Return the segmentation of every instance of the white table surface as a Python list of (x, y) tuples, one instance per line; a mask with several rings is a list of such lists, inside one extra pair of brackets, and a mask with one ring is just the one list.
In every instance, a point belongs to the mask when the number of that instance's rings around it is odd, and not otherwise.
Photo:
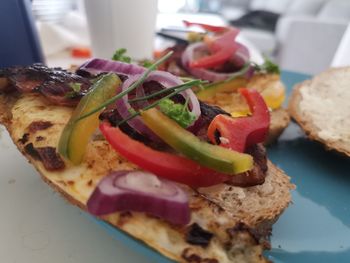
[(130, 263), (140, 262), (147, 263), (151, 261), (111, 237), (99, 226), (94, 223), (76, 207), (69, 204), (58, 194), (42, 181), (39, 175), (16, 148), (9, 137), (3, 126), (0, 126), (0, 207), (1, 211), (0, 238), (0, 263), (94, 263), (101, 262), (106, 263), (117, 262)]

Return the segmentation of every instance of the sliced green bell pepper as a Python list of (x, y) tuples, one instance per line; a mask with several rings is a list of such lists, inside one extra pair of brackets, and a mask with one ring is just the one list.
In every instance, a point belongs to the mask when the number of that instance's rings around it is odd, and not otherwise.
[(180, 153), (202, 165), (223, 173), (230, 174), (238, 174), (250, 170), (253, 166), (253, 159), (250, 155), (241, 153), (202, 141), (190, 132), (184, 129), (174, 121), (172, 120), (155, 108), (153, 108), (146, 111), (142, 111), (141, 115), (144, 123), (156, 134), (169, 145)]
[(59, 153), (74, 164), (79, 164), (83, 159), (87, 146), (92, 134), (95, 132), (98, 127), (99, 123), (98, 117), (101, 111), (95, 113), (83, 119), (78, 120), (80, 117), (94, 109), (110, 98), (114, 96), (121, 83), (121, 81), (117, 75), (113, 73), (108, 73), (94, 83), (90, 91), (82, 98), (65, 127), (60, 138), (58, 148)]

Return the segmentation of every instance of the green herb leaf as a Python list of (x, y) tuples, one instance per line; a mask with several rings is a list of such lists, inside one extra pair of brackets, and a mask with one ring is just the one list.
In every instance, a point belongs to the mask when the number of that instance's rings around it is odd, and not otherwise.
[(79, 93), (81, 89), (82, 83), (74, 82), (72, 82), (68, 84), (72, 89), (74, 91), (67, 92), (64, 97), (67, 98), (73, 98)]
[(125, 55), (127, 51), (125, 48), (121, 48), (116, 50), (112, 57), (112, 60), (124, 62), (129, 63), (131, 62), (131, 57)]
[(148, 68), (152, 66), (153, 62), (149, 60), (146, 60), (142, 62), (142, 66), (146, 68)]
[(280, 74), (280, 70), (278, 65), (273, 62), (267, 57), (265, 56), (264, 58), (265, 60), (263, 64), (261, 65), (254, 64), (255, 70), (259, 71), (257, 72), (265, 73)]
[(184, 128), (187, 128), (195, 119), (195, 115), (188, 110), (187, 103), (184, 105), (177, 103), (176, 103), (169, 99), (165, 99), (161, 101), (160, 100), (159, 106), (160, 110), (170, 118), (177, 122), (178, 124)]
[(68, 84), (73, 90), (75, 92), (80, 92), (82, 84), (77, 82), (72, 82)]

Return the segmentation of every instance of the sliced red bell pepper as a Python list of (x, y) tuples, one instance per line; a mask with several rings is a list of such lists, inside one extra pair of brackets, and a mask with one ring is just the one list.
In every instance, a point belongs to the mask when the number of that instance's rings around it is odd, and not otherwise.
[(188, 185), (195, 188), (200, 187), (205, 187), (215, 185), (227, 181), (232, 177), (231, 175), (223, 174), (202, 166), (195, 162), (187, 158), (169, 153), (157, 151), (149, 147), (138, 141), (134, 140), (122, 132), (119, 128), (113, 127), (107, 122), (102, 122), (100, 125), (100, 129), (102, 133), (115, 150), (125, 158), (136, 165), (145, 170), (167, 179)]
[(200, 23), (192, 22), (185, 20), (183, 20), (183, 22), (187, 27), (194, 26), (199, 26), (203, 28), (204, 30), (212, 32), (219, 33), (223, 32), (228, 29), (226, 28), (228, 27), (216, 26)]
[(91, 49), (86, 47), (75, 47), (77, 48), (72, 48), (71, 52), (71, 56), (75, 58), (90, 58), (92, 55)]
[(211, 68), (222, 64), (229, 60), (237, 50), (239, 47), (235, 41), (235, 39), (239, 32), (239, 30), (235, 28), (229, 28), (226, 32), (212, 41), (208, 42), (208, 47), (211, 52), (211, 54), (194, 61), (191, 61), (189, 65), (192, 68)]
[(270, 121), (270, 116), (268, 108), (262, 96), (254, 89), (245, 89), (239, 89), (239, 91), (246, 99), (253, 116), (236, 118), (232, 118), (226, 115), (217, 115), (209, 125), (207, 134), (212, 143), (217, 143), (218, 132), (221, 138), (219, 144), (224, 147), (240, 152), (244, 152), (246, 148), (254, 144), (263, 142), (266, 138), (268, 132)]

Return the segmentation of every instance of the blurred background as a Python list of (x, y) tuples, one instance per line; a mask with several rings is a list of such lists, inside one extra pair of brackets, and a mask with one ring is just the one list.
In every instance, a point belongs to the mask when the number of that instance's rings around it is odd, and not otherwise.
[[(192, 21), (217, 25), (233, 25), (241, 29), (240, 37), (248, 43), (249, 48), (255, 52), (269, 56), (280, 65), (282, 69), (312, 74), (317, 73), (329, 67), (334, 59), (341, 41), (350, 22), (350, 0), (170, 0), (143, 0), (151, 1), (150, 5), (156, 3), (157, 12), (151, 16), (156, 16), (155, 31), (159, 33), (166, 29), (174, 31), (183, 28), (182, 20), (186, 19)], [(61, 66), (66, 67), (73, 63), (79, 63), (95, 53), (94, 46), (95, 33), (91, 35), (91, 17), (91, 12), (85, 8), (85, 4), (89, 4), (90, 0), (31, 0), (31, 6), (45, 61), (51, 66)], [(172, 40), (158, 36), (153, 41), (153, 46), (155, 50), (174, 44)], [(138, 20), (130, 16), (130, 24), (118, 25), (127, 28)], [(98, 18), (108, 24), (107, 15)], [(137, 11), (138, 7), (133, 5), (134, 11), (123, 11), (131, 14)], [(118, 17), (118, 10), (112, 10), (111, 15)], [(120, 3), (128, 1), (113, 0)], [(138, 40), (137, 45), (142, 45)], [(90, 18), (85, 15), (89, 13)]]

